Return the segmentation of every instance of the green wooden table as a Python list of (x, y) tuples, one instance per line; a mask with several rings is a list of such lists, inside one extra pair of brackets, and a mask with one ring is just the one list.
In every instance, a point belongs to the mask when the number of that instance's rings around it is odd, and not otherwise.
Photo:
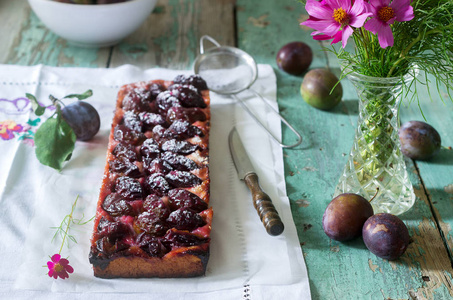
[[(153, 13), (139, 30), (114, 47), (95, 49), (76, 48), (47, 30), (32, 11), (25, 0), (0, 0), (0, 64), (96, 67), (114, 67), (125, 64), (134, 64), (144, 69), (157, 66), (178, 69), (190, 69), (198, 51), (198, 39), (205, 34), (215, 37), (221, 44), (237, 46), (253, 55), (258, 63), (272, 64), (277, 75), (278, 85), (278, 101), (281, 112), (305, 138), (298, 148), (284, 150), (285, 177), (292, 210), (308, 271), (313, 299), (453, 299), (452, 237), (453, 213), (453, 151), (445, 148), (432, 160), (425, 162), (406, 160), (407, 165), (417, 198), (413, 208), (401, 216), (408, 227), (413, 241), (406, 252), (399, 260), (391, 262), (378, 258), (366, 249), (361, 239), (345, 243), (333, 241), (324, 234), (321, 225), (322, 214), (330, 200), (351, 146), (358, 113), (357, 96), (349, 82), (343, 81), (344, 92), (343, 102), (330, 112), (321, 111), (308, 106), (299, 95), (299, 88), (304, 76), (293, 76), (283, 73), (276, 67), (275, 56), (280, 47), (291, 41), (305, 41), (314, 51), (314, 60), (310, 68), (325, 67), (339, 73), (337, 58), (321, 50), (324, 45), (311, 39), (309, 29), (298, 24), (308, 18), (302, 5), (293, 0), (159, 0)], [(442, 144), (446, 147), (453, 145), (453, 102), (447, 98), (444, 104), (435, 93), (431, 101), (425, 90), (420, 92), (421, 104), (427, 122), (436, 128), (442, 137)], [(401, 122), (423, 119), (416, 102), (401, 109)], [(284, 141), (292, 141), (291, 131), (283, 129)]]

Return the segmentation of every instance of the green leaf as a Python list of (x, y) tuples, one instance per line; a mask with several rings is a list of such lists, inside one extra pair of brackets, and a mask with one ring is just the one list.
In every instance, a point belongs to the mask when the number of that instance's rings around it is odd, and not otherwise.
[(76, 136), (74, 132), (67, 122), (62, 119), (58, 113), (56, 118), (49, 118), (42, 124), (36, 132), (34, 139), (36, 148), (35, 150), (38, 160), (44, 165), (46, 165), (61, 171), (63, 163), (71, 157), (76, 141)]
[(83, 100), (88, 98), (92, 96), (93, 94), (92, 90), (90, 89), (88, 90), (82, 94), (71, 94), (64, 97), (63, 99), (68, 98), (77, 98), (79, 100)]
[(44, 114), (46, 108), (40, 105), (35, 96), (31, 94), (27, 93), (26, 92), (26, 96), (31, 102), (32, 108), (34, 112), (37, 116), (40, 116)]

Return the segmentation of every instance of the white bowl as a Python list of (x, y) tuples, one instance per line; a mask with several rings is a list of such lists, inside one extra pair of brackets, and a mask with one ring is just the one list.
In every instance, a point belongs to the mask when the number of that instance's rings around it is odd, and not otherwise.
[(50, 30), (75, 45), (86, 47), (102, 47), (114, 45), (138, 29), (147, 18), (153, 10), (157, 0), (134, 0), (113, 4), (88, 5), (63, 3), (49, 0), (28, 0), (32, 9), (38, 17), (46, 26)]

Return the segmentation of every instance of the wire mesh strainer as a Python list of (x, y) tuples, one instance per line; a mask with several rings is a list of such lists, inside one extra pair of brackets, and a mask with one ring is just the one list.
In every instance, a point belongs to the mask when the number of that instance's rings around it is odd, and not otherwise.
[[(249, 54), (244, 51), (234, 47), (222, 46), (210, 36), (205, 35), (200, 38), (200, 54), (196, 59), (194, 65), (194, 72), (202, 77), (207, 83), (209, 89), (217, 93), (234, 97), (261, 127), (265, 129), (268, 133), (281, 147), (288, 148), (294, 147), (298, 145), (302, 142), (302, 137), (279, 113), (273, 106), (268, 103), (266, 99), (257, 92), (250, 88), (256, 80), (258, 76), (258, 70), (256, 62)], [(245, 90), (252, 92), (255, 96), (262, 100), (298, 138), (295, 144), (288, 145), (281, 143), (269, 129), (262, 123), (245, 103), (243, 99), (236, 95)], [(216, 46), (204, 51), (204, 43), (206, 39)]]

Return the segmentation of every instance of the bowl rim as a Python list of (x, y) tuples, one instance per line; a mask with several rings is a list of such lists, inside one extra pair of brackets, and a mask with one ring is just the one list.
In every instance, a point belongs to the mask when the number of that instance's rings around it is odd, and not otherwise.
[(101, 8), (109, 7), (113, 7), (125, 5), (129, 5), (130, 3), (137, 2), (157, 2), (157, 0), (129, 0), (124, 2), (103, 4), (80, 4), (68, 3), (60, 2), (52, 0), (28, 0), (29, 2), (31, 1), (38, 2), (42, 2), (53, 3), (48, 5), (64, 6), (68, 6), (68, 5), (72, 6), (77, 5), (77, 7), (92, 7), (90, 8), (99, 7), (103, 7)]

